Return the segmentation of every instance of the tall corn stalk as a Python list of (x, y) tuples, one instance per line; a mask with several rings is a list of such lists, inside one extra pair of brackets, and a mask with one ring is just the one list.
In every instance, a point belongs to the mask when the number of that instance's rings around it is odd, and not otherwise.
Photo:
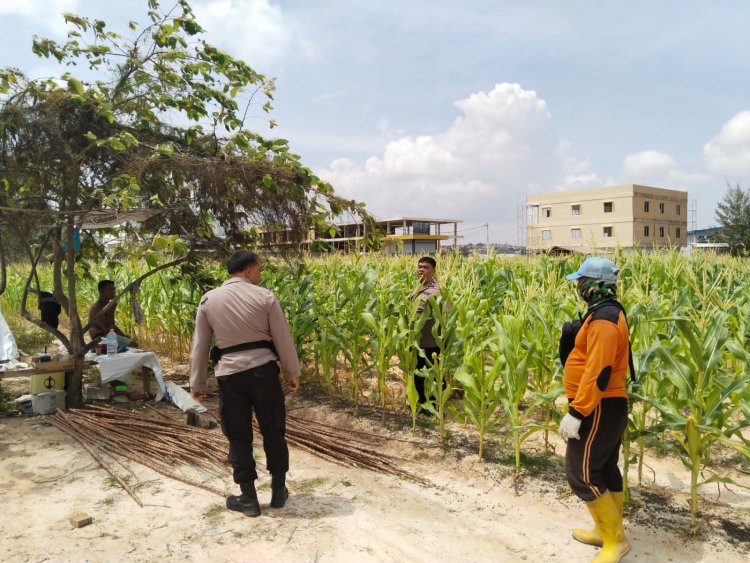
[[(423, 316), (425, 319), (430, 311), (435, 321), (432, 330), (432, 334), (440, 351), (439, 355), (429, 359), (433, 365), (424, 369), (425, 379), (425, 393), (427, 400), (425, 408), (436, 416), (438, 422), (439, 434), (441, 444), (445, 445), (445, 425), (448, 402), (453, 391), (452, 379), (455, 371), (461, 364), (463, 360), (463, 342), (457, 337), (456, 330), (457, 312), (455, 308), (448, 308), (446, 304), (452, 302), (450, 293), (444, 289), (441, 295), (433, 296), (428, 299)], [(435, 399), (433, 403), (431, 396)]]
[(399, 361), (399, 367), (402, 373), (407, 404), (412, 418), (412, 431), (416, 430), (416, 421), (418, 410), (418, 395), (414, 380), (418, 356), (421, 351), (419, 347), (419, 342), (427, 317), (423, 315), (417, 315), (419, 304), (417, 300), (403, 301), (399, 307), (399, 314), (397, 324), (398, 329), (396, 335), (396, 351)]
[(388, 391), (386, 383), (386, 377), (391, 365), (391, 358), (395, 355), (398, 331), (398, 303), (407, 297), (397, 292), (398, 288), (393, 285), (391, 276), (387, 273), (378, 280), (376, 292), (371, 305), (371, 309), (362, 313), (362, 319), (370, 330), (369, 342), (372, 353), (372, 362), (376, 372), (378, 381), (378, 394), (381, 408), (385, 409)]
[(740, 360), (745, 370), (749, 364), (747, 351), (741, 346), (730, 341), (726, 326), (728, 314), (718, 311), (703, 320), (678, 318), (663, 320), (675, 323), (677, 333), (671, 338), (663, 338), (655, 353), (660, 361), (667, 379), (657, 387), (657, 396), (637, 395), (639, 399), (651, 405), (660, 412), (663, 421), (651, 429), (656, 432), (668, 431), (680, 447), (669, 445), (690, 472), (691, 508), (690, 533), (698, 532), (697, 507), (698, 502), (697, 493), (700, 485), (715, 481), (716, 477), (699, 481), (701, 470), (709, 463), (711, 448), (717, 442), (734, 449), (750, 460), (750, 446), (741, 434), (742, 429), (750, 426), (750, 420), (734, 421), (735, 414), (742, 412), (743, 402), (750, 400), (750, 376), (742, 372), (738, 373), (727, 367), (724, 361), (728, 353)]
[(456, 379), (465, 392), (461, 400), (463, 411), (477, 429), (479, 444), (478, 456), (481, 461), (484, 457), (484, 446), (486, 434), (499, 423), (502, 419), (497, 413), (500, 403), (500, 397), (499, 380), (502, 363), (497, 361), (491, 361), (486, 351), (489, 342), (475, 344), (472, 350), (467, 356), (465, 362), (456, 373)]
[(515, 457), (515, 471), (514, 478), (519, 479), (521, 466), (521, 445), (528, 437), (539, 430), (543, 430), (544, 426), (531, 423), (525, 425), (521, 407), (521, 403), (528, 388), (529, 378), (528, 368), (536, 346), (534, 342), (528, 340), (525, 335), (525, 319), (508, 315), (504, 315), (499, 319), (494, 319), (495, 329), (492, 338), (489, 343), (490, 348), (495, 355), (495, 361), (500, 363), (500, 400), (512, 431)]

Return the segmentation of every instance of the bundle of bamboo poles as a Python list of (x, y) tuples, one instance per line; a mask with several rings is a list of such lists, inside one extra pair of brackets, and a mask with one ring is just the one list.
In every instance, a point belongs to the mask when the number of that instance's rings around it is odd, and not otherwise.
[[(423, 480), (399, 467), (400, 458), (374, 450), (375, 446), (383, 444), (388, 439), (368, 433), (339, 428), (287, 414), (286, 425), (286, 437), (288, 442), (298, 448), (334, 463), (344, 466), (362, 468), (385, 474), (394, 475), (423, 483)], [(253, 420), (253, 429), (259, 434), (257, 421)], [(357, 439), (354, 435), (361, 436)]]
[(149, 418), (140, 414), (107, 406), (91, 406), (80, 410), (72, 410), (67, 414), (59, 411), (50, 418), (53, 425), (70, 435), (81, 444), (110, 476), (122, 486), (138, 504), (143, 506), (136, 493), (114, 469), (117, 465), (132, 474), (121, 460), (128, 459), (143, 465), (167, 477), (224, 496), (226, 492), (186, 476), (178, 472), (181, 467), (191, 466), (214, 477), (226, 478), (226, 462), (228, 454), (227, 440), (217, 433), (186, 425), (181, 422)]
[[(78, 441), (110, 475), (138, 504), (143, 506), (135, 490), (115, 470), (116, 465), (133, 474), (122, 462), (126, 459), (137, 462), (169, 478), (224, 496), (227, 492), (184, 475), (179, 470), (189, 467), (215, 478), (223, 479), (227, 477), (228, 442), (221, 433), (192, 426), (164, 415), (158, 419), (104, 404), (65, 412), (59, 411), (51, 417), (51, 423)], [(356, 467), (419, 481), (417, 477), (400, 468), (396, 457), (375, 451), (375, 446), (383, 443), (386, 439), (372, 434), (338, 428), (322, 423), (296, 417), (288, 414), (286, 436), (289, 443), (316, 456), (340, 465)], [(259, 433), (255, 419), (252, 426)]]

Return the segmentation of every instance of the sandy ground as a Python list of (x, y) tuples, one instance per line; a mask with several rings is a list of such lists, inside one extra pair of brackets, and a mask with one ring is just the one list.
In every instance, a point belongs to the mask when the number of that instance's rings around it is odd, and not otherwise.
[[(568, 493), (558, 455), (549, 463), (529, 467), (519, 487), (513, 485), (511, 467), (499, 462), (477, 463), (469, 434), (455, 424), (451, 440), (460, 446), (445, 453), (435, 444), (434, 431), (421, 429), (415, 439), (407, 430), (383, 429), (377, 422), (359, 418), (296, 398), (292, 414), (411, 441), (389, 440), (382, 448), (405, 459), (404, 468), (427, 479), (427, 486), (365, 470), (340, 467), (291, 447), (290, 499), (283, 509), (270, 509), (269, 477), (264, 471), (258, 483), (263, 515), (255, 519), (225, 510), (223, 497), (166, 478), (133, 463), (139, 495), (147, 505), (140, 509), (73, 440), (50, 425), (44, 417), (0, 417), (0, 505), (2, 509), (1, 561), (282, 561), (589, 561), (597, 550), (571, 540), (569, 528), (590, 525), (585, 506)], [(750, 493), (737, 487), (717, 489), (705, 488), (702, 508), (703, 534), (695, 539), (686, 537), (687, 517), (686, 470), (672, 459), (648, 459), (657, 480), (636, 492), (636, 508), (627, 520), (626, 530), (634, 548), (624, 561), (697, 562), (747, 561), (750, 556)], [(93, 525), (73, 530), (67, 519), (78, 510), (93, 515)], [(228, 491), (234, 490), (228, 470), (223, 483)], [(554, 436), (558, 453), (564, 447)], [(255, 455), (262, 460), (260, 447)]]

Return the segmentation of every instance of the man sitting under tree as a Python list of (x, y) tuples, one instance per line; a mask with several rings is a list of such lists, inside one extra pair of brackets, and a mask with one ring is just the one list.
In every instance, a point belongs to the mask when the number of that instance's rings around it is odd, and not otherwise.
[(117, 336), (118, 342), (118, 352), (122, 352), (129, 347), (138, 347), (137, 342), (124, 333), (115, 323), (116, 302), (108, 309), (102, 313), (102, 311), (109, 303), (115, 299), (116, 293), (115, 283), (111, 280), (101, 280), (98, 284), (99, 298), (91, 307), (89, 312), (88, 321), (90, 326), (89, 330), (89, 334), (92, 340), (105, 339), (110, 330), (114, 330)]

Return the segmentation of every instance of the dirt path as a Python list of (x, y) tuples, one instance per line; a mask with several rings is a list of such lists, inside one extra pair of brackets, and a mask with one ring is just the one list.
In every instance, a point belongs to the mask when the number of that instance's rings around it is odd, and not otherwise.
[[(224, 498), (164, 478), (140, 466), (132, 466), (139, 494), (146, 506), (140, 509), (73, 440), (40, 417), (0, 418), (0, 504), (2, 508), (1, 561), (12, 561), (239, 561), (589, 561), (597, 551), (570, 539), (569, 528), (589, 525), (586, 508), (567, 492), (559, 467), (548, 467), (527, 478), (517, 495), (511, 482), (509, 467), (495, 463), (476, 463), (474, 456), (444, 455), (437, 447), (392, 441), (388, 450), (407, 459), (406, 468), (430, 480), (430, 486), (334, 465), (292, 448), (291, 497), (285, 509), (269, 509), (269, 476), (262, 472), (258, 490), (264, 514), (255, 520), (224, 510)], [(685, 497), (666, 495), (661, 486), (683, 487), (684, 470), (666, 460), (649, 460), (659, 476), (656, 483), (638, 495), (643, 505), (625, 525), (634, 550), (624, 561), (697, 562), (730, 562), (748, 560), (750, 543), (741, 539), (750, 531), (750, 495), (735, 488), (722, 492), (721, 504), (707, 503), (705, 534), (694, 541), (683, 536)], [(314, 406), (294, 413), (374, 431), (377, 426)], [(94, 516), (93, 525), (72, 530), (67, 518), (79, 510)], [(228, 471), (224, 486), (233, 491)], [(726, 533), (728, 521), (737, 528)]]

